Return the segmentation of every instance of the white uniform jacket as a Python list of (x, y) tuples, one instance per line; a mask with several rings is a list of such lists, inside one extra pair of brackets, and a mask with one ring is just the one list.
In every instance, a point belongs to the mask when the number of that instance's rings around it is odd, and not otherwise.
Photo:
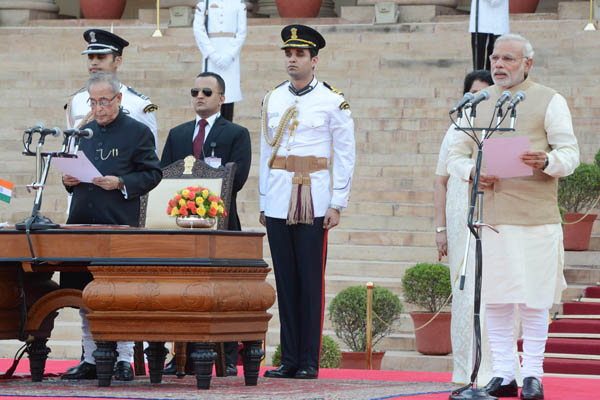
[[(136, 91), (132, 88), (121, 84), (121, 89), (122, 97), (121, 106), (126, 114), (147, 126), (153, 134), (156, 148), (158, 155), (158, 147), (157, 124), (154, 113), (157, 108), (154, 104), (152, 104), (149, 98)], [(89, 122), (89, 114), (91, 109), (88, 103), (89, 94), (85, 88), (75, 94), (71, 100), (70, 104), (67, 108), (67, 112), (66, 116), (67, 122), (67, 129), (78, 128), (84, 119), (88, 119), (85, 123)]]
[[(289, 89), (290, 82), (285, 82), (272, 91), (269, 99), (266, 118), (270, 140), (274, 137), (282, 116), (287, 108), (296, 104), (298, 112), (298, 125), (292, 137), (289, 136), (289, 123), (282, 138), (277, 156), (312, 156), (329, 158), (330, 169), (333, 173), (331, 178), (329, 170), (322, 170), (310, 174), (311, 182), (311, 192), (315, 217), (323, 217), (330, 204), (346, 208), (350, 192), (355, 161), (354, 124), (350, 110), (341, 93), (334, 91), (315, 79), (309, 84), (314, 88), (309, 92), (300, 96), (293, 94)], [(295, 173), (280, 169), (270, 169), (267, 164), (273, 149), (265, 140), (263, 125), (261, 137), (260, 174), (259, 186), (260, 198), (260, 211), (264, 211), (266, 216), (283, 219), (287, 218), (289, 202), (292, 190), (292, 178)], [(333, 149), (333, 159), (330, 158)]]
[[(483, 33), (490, 33), (496, 35), (501, 35), (509, 32), (509, 13), (508, 9), (509, 5), (509, 0), (479, 0), (479, 16), (478, 32)], [(476, 3), (478, 0), (471, 0), (470, 24), (469, 31), (473, 33), (475, 29)]]
[[(239, 0), (208, 0), (208, 34), (205, 25), (206, 8), (207, 0), (200, 0), (196, 6), (193, 30), (196, 42), (203, 55), (202, 71), (208, 57), (207, 71), (219, 74), (225, 80), (225, 103), (231, 103), (243, 100), (240, 86), (240, 52), (246, 37), (246, 7), (244, 2)], [(231, 34), (231, 36), (217, 36), (221, 34)], [(208, 35), (215, 35), (213, 38)]]

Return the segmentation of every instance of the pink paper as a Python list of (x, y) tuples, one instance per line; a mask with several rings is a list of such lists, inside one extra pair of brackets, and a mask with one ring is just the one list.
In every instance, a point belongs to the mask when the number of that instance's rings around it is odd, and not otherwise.
[(497, 176), (501, 178), (506, 178), (528, 176), (533, 175), (533, 170), (519, 159), (523, 153), (530, 151), (530, 142), (529, 137), (515, 137), (513, 138), (492, 138), (484, 141), (484, 150), (485, 174)]

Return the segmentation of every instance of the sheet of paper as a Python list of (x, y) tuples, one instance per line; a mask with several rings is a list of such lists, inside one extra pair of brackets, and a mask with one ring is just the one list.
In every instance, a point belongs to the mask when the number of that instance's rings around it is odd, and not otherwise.
[(529, 137), (515, 137), (513, 138), (491, 138), (484, 141), (485, 174), (497, 176), (501, 178), (505, 178), (529, 176), (533, 175), (533, 170), (519, 159), (523, 153), (530, 151), (530, 142)]
[(83, 151), (79, 150), (77, 154), (78, 158), (52, 158), (52, 165), (60, 169), (63, 174), (70, 175), (85, 183), (91, 183), (94, 178), (103, 176), (102, 175), (86, 156)]

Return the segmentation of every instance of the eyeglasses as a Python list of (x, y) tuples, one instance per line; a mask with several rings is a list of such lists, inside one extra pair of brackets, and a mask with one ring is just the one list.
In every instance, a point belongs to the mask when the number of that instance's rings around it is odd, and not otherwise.
[(91, 108), (97, 107), (99, 105), (105, 107), (109, 105), (118, 95), (120, 93), (116, 93), (111, 99), (107, 99), (103, 98), (99, 100), (95, 100), (89, 97), (87, 101)]
[[(213, 90), (210, 88), (201, 88), (203, 89), (197, 88), (192, 88), (191, 91), (191, 96), (195, 98), (196, 97), (199, 95), (200, 91), (201, 91), (204, 96), (207, 97), (211, 97), (213, 93)], [(219, 95), (223, 94), (221, 93), (223, 92), (218, 92)]]
[(526, 59), (529, 57), (522, 57), (522, 56), (517, 58), (511, 55), (504, 55), (500, 56), (500, 55), (493, 54), (489, 56), (489, 59), (491, 63), (496, 63), (501, 60), (503, 63), (508, 64), (513, 64), (517, 62), (517, 60), (522, 59)]

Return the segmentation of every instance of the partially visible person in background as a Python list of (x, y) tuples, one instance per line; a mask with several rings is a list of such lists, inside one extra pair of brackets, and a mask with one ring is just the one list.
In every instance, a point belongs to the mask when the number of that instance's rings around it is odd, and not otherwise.
[(243, 0), (200, 0), (196, 7), (193, 29), (195, 40), (203, 56), (202, 72), (215, 72), (224, 79), (226, 88), (225, 96), (226, 102), (220, 108), (221, 117), (233, 122), (234, 108), (234, 103), (242, 100), (242, 96), (240, 84), (240, 52), (246, 37), (246, 6)]
[[(509, 32), (509, 0), (471, 0), (470, 22), (469, 29), (471, 33), (471, 41), (473, 61), (473, 70), (490, 70), (490, 64), (489, 57), (493, 51), (495, 41), (499, 36)], [(479, 3), (478, 12), (476, 11), (477, 3)], [(477, 15), (478, 13), (478, 22), (476, 30)]]
[[(468, 233), (467, 222), (469, 191), (469, 183), (459, 178), (449, 175), (447, 171), (448, 152), (450, 144), (456, 136), (465, 134), (451, 126), (444, 136), (440, 150), (434, 183), (434, 194), (436, 225), (436, 241), (439, 261), (444, 256), (448, 256), (453, 288), (451, 331), (453, 363), (453, 372), (452, 381), (456, 383), (469, 383), (473, 364), (473, 291), (474, 266), (473, 262), (468, 263), (467, 279), (464, 290), (459, 290), (459, 280), (456, 280), (464, 255), (464, 250)], [(463, 94), (469, 92), (474, 93), (493, 85), (491, 73), (486, 70), (475, 70), (465, 76)], [(485, 348), (488, 352), (482, 358), (479, 376), (487, 379), (491, 379), (491, 356), (486, 342)]]

